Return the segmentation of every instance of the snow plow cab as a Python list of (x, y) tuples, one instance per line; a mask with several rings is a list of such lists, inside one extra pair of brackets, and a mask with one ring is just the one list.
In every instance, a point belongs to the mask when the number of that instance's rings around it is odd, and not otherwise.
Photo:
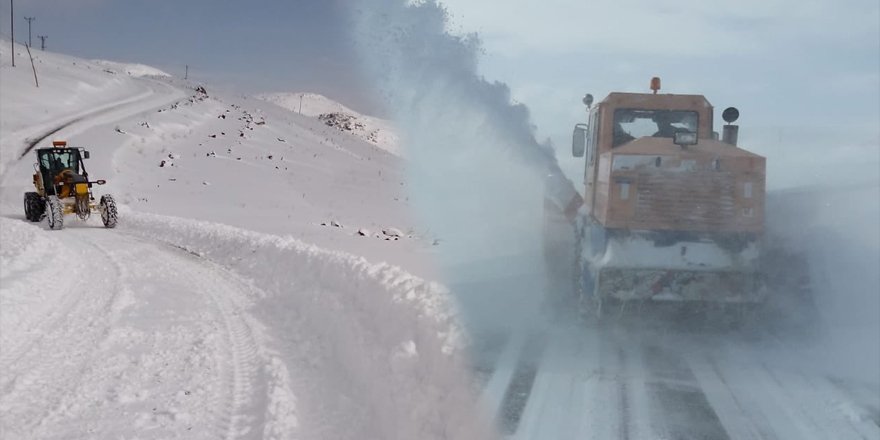
[(114, 199), (109, 195), (103, 195), (97, 203), (92, 191), (93, 184), (102, 185), (107, 182), (103, 180), (90, 181), (83, 161), (89, 158), (89, 152), (81, 148), (68, 148), (66, 141), (53, 141), (51, 148), (41, 148), (36, 150), (37, 162), (34, 166), (33, 182), (36, 192), (26, 192), (24, 196), (24, 209), (26, 218), (32, 222), (39, 222), (45, 217), (50, 229), (63, 229), (63, 215), (68, 214), (75, 214), (82, 220), (89, 218), (93, 210), (99, 210), (105, 228), (112, 228), (117, 225), (117, 211)]
[(575, 127), (573, 137), (573, 156), (585, 157), (584, 180), (584, 203), (575, 219), (576, 293), (583, 305), (601, 316), (603, 304), (651, 301), (728, 304), (755, 304), (764, 302), (766, 294), (759, 268), (764, 221), (765, 175), (765, 158), (736, 147), (738, 110), (729, 107), (722, 115), (727, 122), (721, 141), (713, 130), (713, 107), (702, 95), (658, 94), (659, 78), (652, 80), (653, 93), (612, 93), (594, 107), (590, 94), (584, 100), (588, 110), (588, 122)]

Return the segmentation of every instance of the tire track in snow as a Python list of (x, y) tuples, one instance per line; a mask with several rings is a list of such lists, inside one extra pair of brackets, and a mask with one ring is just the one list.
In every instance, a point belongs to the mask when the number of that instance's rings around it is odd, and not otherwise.
[(678, 352), (649, 343), (644, 343), (641, 349), (647, 375), (646, 387), (653, 405), (652, 418), (653, 431), (662, 433), (661, 438), (730, 440), (730, 438), (720, 421), (718, 416), (704, 393), (691, 369)]
[(869, 419), (880, 429), (880, 388), (876, 385), (861, 383), (849, 383), (841, 378), (833, 377), (825, 377), (828, 383), (849, 400), (856, 403), (864, 412), (861, 417)]
[[(27, 143), (21, 154), (19, 156), (19, 160), (24, 159), (38, 144), (46, 139), (50, 136), (68, 127), (73, 124), (77, 123), (87, 116), (83, 116), (69, 121), (50, 129), (46, 132), (36, 136), (35, 138), (27, 139), (25, 142)], [(117, 106), (111, 107), (116, 109)]]
[(688, 363), (707, 399), (714, 409), (721, 423), (725, 427), (731, 438), (738, 440), (781, 440), (774, 432), (769, 421), (762, 412), (755, 411), (753, 406), (748, 402), (738, 397), (726, 376), (712, 359), (702, 354), (691, 354), (686, 357)]
[[(210, 399), (211, 411), (215, 420), (212, 431), (216, 437), (228, 440), (252, 438), (262, 438), (263, 427), (266, 423), (269, 400), (269, 374), (266, 370), (267, 359), (253, 328), (258, 324), (243, 311), (249, 301), (243, 297), (242, 291), (255, 291), (253, 287), (212, 263), (206, 261), (191, 252), (170, 246), (151, 243), (142, 239), (126, 236), (126, 240), (134, 242), (141, 246), (156, 249), (149, 254), (160, 259), (168, 259), (174, 263), (174, 270), (190, 277), (197, 293), (205, 298), (212, 309), (216, 325), (222, 328), (222, 343), (217, 344), (212, 359), (220, 372), (217, 385), (221, 388)], [(261, 295), (256, 291), (252, 295)]]
[(839, 413), (837, 408), (829, 404), (833, 396), (825, 392), (817, 392), (815, 385), (811, 383), (798, 371), (780, 371), (772, 369), (763, 361), (756, 361), (756, 373), (763, 375), (773, 384), (777, 386), (779, 398), (788, 400), (787, 404), (798, 417), (812, 432), (818, 438), (859, 439), (867, 440), (876, 439), (880, 432), (875, 429), (870, 433), (863, 431), (856, 425)]
[[(230, 296), (236, 292), (228, 286), (241, 286), (240, 282), (214, 268), (208, 268), (216, 271), (219, 277), (208, 280), (205, 290), (219, 313), (222, 323), (225, 328), (226, 349), (221, 357), (230, 357), (231, 361), (225, 374), (225, 379), (231, 386), (231, 398), (222, 415), (227, 424), (223, 438), (230, 440), (242, 438), (249, 433), (253, 436), (265, 422), (267, 403), (267, 380), (263, 365), (266, 361), (261, 354), (250, 326)], [(199, 261), (206, 267), (209, 263)], [(189, 255), (183, 258), (196, 258)]]
[[(55, 288), (65, 289), (68, 295), (54, 312), (53, 317), (43, 322), (37, 337), (28, 341), (24, 350), (14, 350), (11, 356), (3, 359), (3, 393), (0, 397), (0, 410), (3, 414), (2, 431), (9, 438), (39, 438), (43, 422), (61, 409), (63, 401), (75, 388), (84, 372), (94, 360), (98, 344), (107, 335), (114, 312), (113, 306), (118, 288), (118, 272), (109, 277), (109, 288), (95, 289), (89, 281), (99, 274), (107, 275), (113, 265), (92, 248), (91, 253), (81, 249), (80, 256), (73, 252), (70, 260), (79, 264), (71, 267), (66, 260), (54, 266), (57, 272), (46, 279), (68, 275), (73, 282), (56, 284)], [(85, 248), (91, 248), (88, 244), (79, 242)], [(98, 267), (103, 270), (95, 271), (92, 267)]]
[[(719, 418), (734, 440), (770, 440), (796, 438), (809, 439), (880, 439), (880, 428), (871, 420), (867, 410), (860, 407), (852, 397), (834, 388), (834, 384), (822, 375), (805, 373), (803, 365), (788, 361), (778, 365), (768, 365), (768, 358), (763, 358), (751, 345), (728, 341), (722, 344), (698, 339), (693, 341), (697, 351), (686, 356), (687, 361)], [(764, 338), (784, 353), (787, 348), (781, 339)]]
[(512, 435), (518, 432), (522, 427), (527, 408), (535, 401), (539, 401), (543, 398), (535, 394), (542, 394), (546, 385), (538, 382), (536, 376), (541, 364), (541, 360), (544, 355), (545, 335), (534, 334), (527, 339), (521, 351), (515, 368), (500, 405), (497, 422), (502, 433), (506, 435)]
[[(659, 335), (619, 329), (578, 329), (570, 332), (549, 333), (547, 349), (541, 358), (532, 360), (538, 367), (522, 413), (506, 430), (502, 424), (502, 434), (514, 439), (572, 438), (595, 439), (692, 439), (777, 440), (793, 438), (814, 439), (879, 439), (880, 431), (876, 423), (876, 410), (851, 394), (852, 390), (824, 376), (806, 373), (800, 365), (771, 365), (749, 345), (732, 341), (730, 334), (703, 336), (677, 332)], [(507, 378), (508, 394), (519, 389), (508, 368), (498, 364), (489, 382), (500, 380), (499, 371)], [(517, 353), (520, 358), (523, 344), (519, 343)]]
[[(41, 324), (34, 338), (23, 338), (11, 351), (4, 347), (0, 364), (3, 384), (0, 406), (3, 416), (0, 430), (4, 439), (73, 438), (112, 438), (137, 434), (139, 438), (236, 439), (286, 439), (294, 436), (293, 403), (286, 367), (267, 352), (261, 326), (244, 311), (250, 298), (262, 295), (247, 283), (211, 263), (176, 249), (100, 228), (69, 228), (59, 232), (39, 231), (52, 236), (61, 252), (56, 263), (72, 272), (86, 274), (73, 283), (60, 283), (69, 291)], [(80, 262), (71, 268), (70, 261)], [(45, 276), (50, 281), (60, 278)]]
[[(624, 380), (619, 380), (617, 384), (617, 391), (619, 402), (618, 408), (620, 413), (619, 434), (621, 440), (630, 440), (631, 410), (631, 403), (628, 395), (629, 393), (625, 374)], [(628, 373), (627, 360), (626, 354), (622, 348), (618, 348), (617, 354), (619, 364), (623, 372)]]
[[(31, 246), (12, 259), (11, 263), (0, 268), (3, 297), (3, 309), (4, 321), (15, 319), (14, 327), (10, 327), (8, 322), (4, 322), (3, 343), (0, 347), (0, 390), (8, 390), (8, 377), (12, 371), (12, 367), (29, 351), (38, 346), (51, 328), (59, 326), (54, 324), (62, 320), (79, 299), (80, 295), (59, 293), (68, 288), (57, 275), (58, 269), (67, 261), (76, 261), (74, 254), (63, 249), (55, 252), (50, 251), (49, 241), (42, 236), (33, 236)], [(9, 292), (23, 292), (26, 297), (21, 298)], [(33, 304), (35, 296), (42, 304), (37, 306)]]

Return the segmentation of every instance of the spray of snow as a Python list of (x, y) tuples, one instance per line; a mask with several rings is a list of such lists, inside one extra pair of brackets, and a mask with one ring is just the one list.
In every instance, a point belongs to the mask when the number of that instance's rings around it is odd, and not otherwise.
[(810, 279), (812, 291), (821, 321), (814, 324), (821, 330), (811, 365), (830, 375), (876, 384), (880, 383), (880, 346), (875, 342), (880, 330), (880, 220), (880, 180), (876, 174), (866, 183), (853, 185), (826, 185), (775, 192), (770, 194), (768, 200), (768, 231), (771, 236), (783, 238), (794, 251), (806, 257), (810, 267)]
[[(400, 131), (402, 143), (406, 144), (411, 198), (420, 218), (440, 239), (444, 266), (454, 269), (447, 275), (452, 283), (481, 287), (455, 289), (469, 325), (499, 321), (522, 322), (531, 320), (541, 294), (542, 264), (540, 247), (543, 177), (550, 173), (561, 174), (550, 146), (537, 143), (526, 106), (512, 103), (509, 89), (505, 84), (487, 81), (477, 73), (480, 40), (474, 35), (455, 36), (448, 32), (448, 16), (443, 6), (433, 1), (409, 2), (402, 0), (360, 0), (352, 10), (354, 37), (366, 76), (372, 80)], [(499, 269), (497, 275), (522, 274), (527, 282), (504, 286), (485, 281), (493, 276), (490, 266)], [(478, 268), (466, 275), (454, 268)]]

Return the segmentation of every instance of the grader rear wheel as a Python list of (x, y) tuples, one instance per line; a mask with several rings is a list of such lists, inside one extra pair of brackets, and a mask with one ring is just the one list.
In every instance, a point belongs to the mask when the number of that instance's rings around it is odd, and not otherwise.
[(32, 222), (39, 222), (45, 214), (45, 203), (37, 192), (26, 192), (24, 196), (24, 203), (25, 217)]

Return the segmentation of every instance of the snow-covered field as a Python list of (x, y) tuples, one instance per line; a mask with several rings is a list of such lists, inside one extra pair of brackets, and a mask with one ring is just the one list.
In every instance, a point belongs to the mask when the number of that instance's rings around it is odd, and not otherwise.
[[(464, 337), (446, 287), (431, 281), (434, 238), (408, 220), (401, 159), (382, 148), (306, 115), (301, 115), (257, 99), (223, 94), (207, 85), (207, 93), (146, 67), (80, 59), (47, 52), (34, 53), (41, 88), (34, 88), (31, 69), (9, 66), (9, 44), (0, 49), (0, 110), (2, 179), (0, 188), (0, 433), (4, 439), (64, 438), (340, 438), (485, 438), (490, 431), (480, 419), (476, 395), (464, 364)], [(29, 146), (44, 147), (56, 138), (92, 152), (86, 164), (93, 179), (108, 179), (95, 193), (113, 193), (121, 206), (119, 227), (105, 230), (96, 215), (84, 222), (69, 215), (61, 232), (25, 222), (20, 199), (30, 186), (34, 157)]]

